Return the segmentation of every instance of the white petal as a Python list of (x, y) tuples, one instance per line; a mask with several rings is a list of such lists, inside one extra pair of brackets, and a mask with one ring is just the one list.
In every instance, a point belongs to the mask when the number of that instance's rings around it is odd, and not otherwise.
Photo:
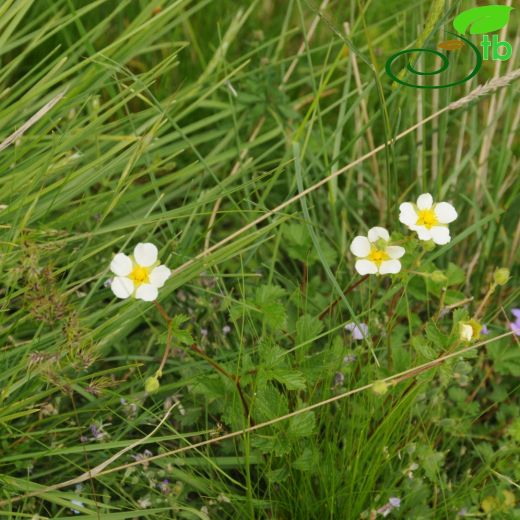
[(369, 254), (371, 247), (369, 240), (363, 236), (355, 237), (350, 246), (350, 250), (355, 256), (360, 257), (365, 257)]
[(443, 224), (447, 224), (453, 222), (458, 216), (456, 211), (454, 207), (450, 204), (445, 202), (442, 202), (435, 205), (434, 210), (435, 213), (439, 222)]
[(380, 239), (380, 238), (386, 241), (388, 241), (390, 238), (388, 231), (384, 228), (380, 227), (372, 227), (368, 232), (368, 240), (373, 243)]
[(136, 298), (148, 302), (153, 301), (157, 298), (158, 294), (158, 289), (150, 284), (141, 284), (137, 289), (136, 294)]
[(399, 246), (387, 246), (385, 252), (389, 255), (391, 259), (396, 259), (400, 258), (405, 254), (405, 250), (403, 247)]
[(429, 229), (428, 229), (424, 226), (413, 226), (410, 228), (418, 233), (418, 238), (425, 241), (433, 239), (432, 238), (431, 233)]
[(130, 258), (126, 255), (122, 253), (117, 253), (114, 257), (110, 265), (110, 269), (115, 275), (120, 276), (126, 276), (130, 274), (132, 270), (132, 262)]
[(135, 246), (134, 252), (134, 257), (136, 262), (141, 266), (146, 267), (150, 266), (155, 263), (157, 259), (158, 253), (157, 247), (153, 244), (149, 243), (140, 243)]
[(473, 330), (471, 326), (467, 324), (460, 324), (460, 337), (462, 340), (469, 341), (472, 339), (473, 334)]
[(412, 204), (407, 202), (400, 205), (399, 210), (400, 208), (400, 213), (399, 218), (400, 222), (408, 226), (415, 225), (418, 219), (418, 216)]
[(129, 278), (123, 277), (115, 277), (112, 281), (111, 285), (111, 289), (116, 297), (123, 299), (127, 299), (133, 294), (134, 290), (134, 283)]
[(431, 228), (430, 233), (431, 231), (431, 237), (434, 242), (439, 245), (443, 245), (448, 243), (451, 239), (448, 227), (444, 226), (436, 226)]
[(380, 266), (379, 269), (379, 273), (382, 274), (394, 274), (398, 273), (401, 269), (401, 263), (397, 260), (393, 259), (391, 260), (383, 261)]
[(417, 205), (420, 210), (432, 209), (431, 208), (433, 203), (433, 199), (431, 195), (432, 194), (427, 193), (426, 194), (422, 194), (418, 197), (417, 201)]
[(364, 260), (358, 260), (355, 264), (355, 268), (359, 274), (363, 275), (370, 274), (375, 274), (378, 272), (377, 265), (373, 262), (366, 260), (362, 259)]
[(149, 276), (150, 280), (150, 284), (157, 288), (163, 287), (165, 283), (170, 276), (171, 272), (169, 268), (163, 265), (157, 267), (152, 270)]

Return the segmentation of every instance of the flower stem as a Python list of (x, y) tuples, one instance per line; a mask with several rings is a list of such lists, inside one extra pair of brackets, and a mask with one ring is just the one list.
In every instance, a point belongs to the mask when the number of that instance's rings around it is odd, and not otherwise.
[(250, 421), (251, 425), (255, 423), (250, 416), (250, 412), (249, 407), (245, 398), (240, 382), (240, 378), (238, 375), (236, 376), (230, 373), (226, 370), (220, 365), (212, 359), (199, 347), (195, 344), (192, 344), (190, 349), (212, 366), (216, 370), (232, 381), (235, 385), (239, 394), (242, 404), (246, 418)]
[(492, 283), (490, 286), (483, 299), (476, 311), (474, 315), (474, 319), (477, 320), (480, 316), (480, 315), (485, 308), (487, 304), (489, 299), (496, 289), (497, 285), (496, 283)]
[(161, 374), (167, 359), (171, 350), (172, 332), (172, 326), (173, 322), (169, 318), (167, 328), (168, 326), (167, 337), (167, 341), (165, 350), (163, 354), (158, 372)]
[[(240, 377), (232, 374), (225, 369), (204, 352), (202, 349), (195, 344), (190, 345), (191, 351), (195, 353), (209, 364), (216, 370), (232, 381), (236, 387), (244, 410), (244, 413), (250, 425), (256, 424), (250, 416), (250, 410), (241, 385), (240, 382)], [(167, 344), (157, 373), (159, 378), (161, 374), (171, 349), (173, 320), (172, 319), (161, 305), (155, 300), (154, 304), (163, 318), (167, 323), (168, 328), (167, 337)]]
[[(349, 286), (344, 290), (343, 295), (345, 296), (352, 291), (366, 280), (368, 279), (369, 275), (365, 275)], [(322, 320), (327, 314), (331, 312), (334, 308), (342, 299), (341, 297), (332, 302), (319, 316), (319, 319)]]

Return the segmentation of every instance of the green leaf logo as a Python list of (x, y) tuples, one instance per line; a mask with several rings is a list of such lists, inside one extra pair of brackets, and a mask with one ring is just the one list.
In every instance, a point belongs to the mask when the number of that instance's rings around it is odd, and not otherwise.
[(499, 30), (508, 23), (512, 7), (501, 5), (489, 5), (475, 8), (464, 11), (457, 16), (453, 22), (454, 27), (459, 33), (464, 34), (470, 27), (469, 34), (483, 34)]

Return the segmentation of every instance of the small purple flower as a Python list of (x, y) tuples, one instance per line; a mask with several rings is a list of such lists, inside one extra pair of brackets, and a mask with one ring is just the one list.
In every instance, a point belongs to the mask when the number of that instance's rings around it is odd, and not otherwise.
[(382, 507), (377, 510), (377, 513), (383, 515), (381, 516), (385, 517), (391, 513), (393, 509), (399, 508), (401, 504), (401, 500), (397, 497), (390, 497), (388, 502), (382, 506)]
[(170, 484), (168, 479), (164, 479), (163, 481), (157, 484), (157, 486), (162, 494), (167, 495), (171, 492)]
[(368, 326), (364, 323), (360, 322), (358, 327), (354, 322), (350, 322), (345, 325), (345, 330), (352, 332), (352, 339), (357, 340), (362, 340), (368, 337)]
[(390, 497), (389, 499), (389, 503), (395, 508), (399, 508), (401, 503), (401, 502), (400, 498), (396, 497)]
[(349, 364), (355, 362), (357, 358), (356, 357), (355, 355), (345, 355), (343, 359), (343, 364)]
[(489, 334), (489, 330), (486, 324), (483, 324), (482, 328), (480, 332), (483, 335), (487, 335)]
[(512, 308), (511, 312), (515, 318), (515, 322), (510, 322), (509, 321), (508, 326), (512, 332), (513, 331), (515, 335), (520, 336), (520, 308)]

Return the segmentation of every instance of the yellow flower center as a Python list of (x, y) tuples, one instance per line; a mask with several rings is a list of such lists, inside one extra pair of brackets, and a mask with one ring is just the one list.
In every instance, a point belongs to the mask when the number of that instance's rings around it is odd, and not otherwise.
[(378, 266), (380, 266), (382, 262), (387, 260), (391, 257), (386, 253), (386, 251), (375, 248), (377, 247), (372, 247), (372, 248), (367, 258)]
[(433, 209), (427, 209), (425, 210), (418, 210), (418, 216), (417, 225), (425, 226), (428, 230), (439, 224), (437, 217)]
[(129, 277), (134, 283), (137, 286), (144, 284), (149, 282), (149, 275), (150, 271), (149, 268), (144, 267), (137, 265), (135, 265), (132, 271), (129, 276)]

